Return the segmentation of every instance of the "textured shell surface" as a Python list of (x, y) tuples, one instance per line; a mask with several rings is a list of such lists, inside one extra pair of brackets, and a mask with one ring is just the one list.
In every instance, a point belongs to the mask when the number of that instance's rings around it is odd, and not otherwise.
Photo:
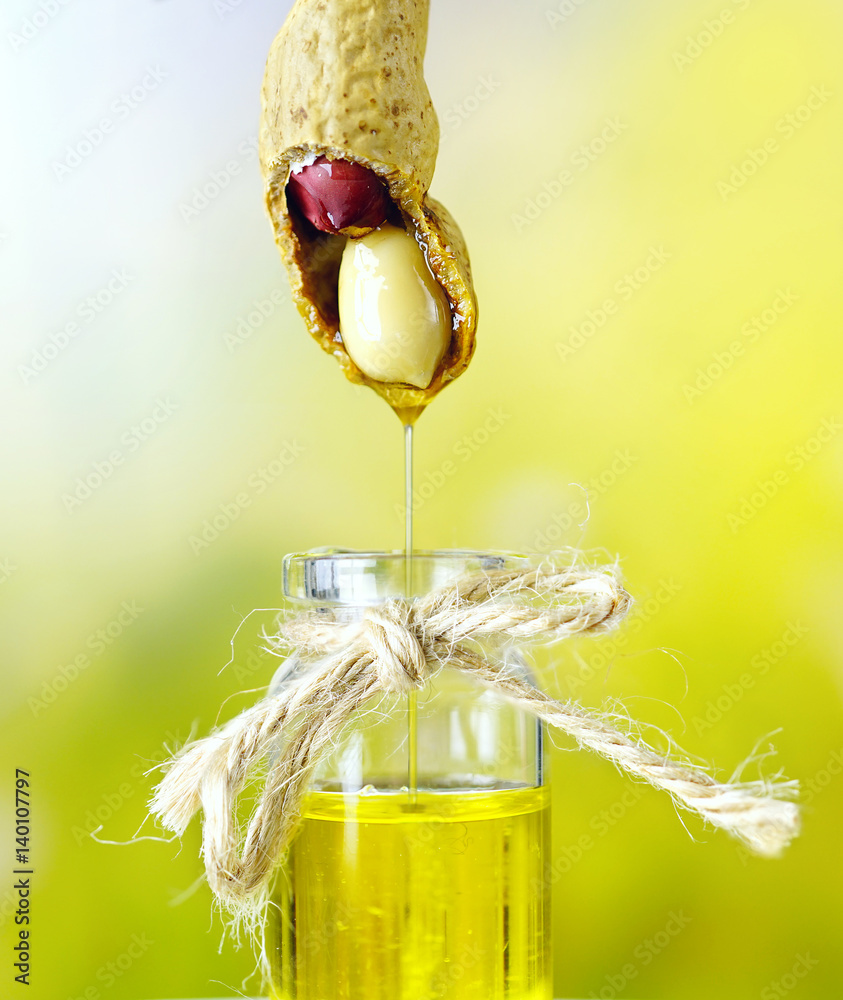
[[(312, 337), (338, 360), (349, 379), (368, 385), (387, 400), (405, 422), (412, 422), (437, 392), (465, 369), (473, 351), (476, 307), (466, 246), (457, 225), (444, 208), (426, 195), (434, 173), (439, 137), (438, 122), (423, 75), (429, 0), (298, 0), (270, 49), (263, 85), (260, 154), (268, 210), (288, 273), (294, 299)], [(358, 161), (381, 175), (403, 224), (414, 232), (424, 250), (430, 268), (448, 296), (453, 320), (452, 342), (430, 386), (425, 389), (373, 381), (360, 371), (345, 351), (339, 331), (337, 297), (338, 267), (346, 238), (318, 232), (287, 204), (285, 189), (291, 171), (321, 155)]]

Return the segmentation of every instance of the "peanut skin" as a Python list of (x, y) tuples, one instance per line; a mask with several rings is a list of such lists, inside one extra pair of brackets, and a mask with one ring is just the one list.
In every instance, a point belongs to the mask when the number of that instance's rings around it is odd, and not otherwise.
[(331, 160), (322, 154), (312, 163), (290, 174), (287, 189), (287, 197), (316, 229), (326, 233), (362, 236), (383, 224), (389, 213), (390, 203), (385, 185), (375, 173), (359, 163), (338, 159)]

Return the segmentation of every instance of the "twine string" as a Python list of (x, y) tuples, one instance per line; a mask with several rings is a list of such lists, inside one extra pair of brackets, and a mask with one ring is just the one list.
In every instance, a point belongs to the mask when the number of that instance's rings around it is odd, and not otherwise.
[[(613, 569), (558, 565), (550, 559), (540, 567), (480, 573), (411, 601), (396, 598), (366, 610), (358, 621), (346, 622), (323, 610), (305, 613), (280, 624), (276, 642), (304, 665), (273, 694), (240, 714), (215, 732), (184, 747), (168, 762), (150, 807), (164, 827), (181, 836), (195, 813), (203, 811), (203, 853), (208, 883), (220, 903), (237, 918), (256, 911), (266, 897), (270, 880), (297, 830), (302, 802), (316, 767), (334, 747), (349, 721), (378, 695), (421, 689), (444, 666), (464, 672), (586, 748), (608, 759), (629, 774), (669, 793), (676, 804), (731, 834), (759, 855), (776, 856), (798, 834), (797, 782), (778, 780), (721, 783), (699, 765), (659, 754), (636, 735), (634, 727), (571, 700), (555, 700), (508, 667), (502, 649), (514, 641), (552, 642), (578, 634), (598, 634), (616, 627), (631, 604)], [(237, 816), (246, 785), (260, 774), (264, 779), (252, 812), (244, 824)]]

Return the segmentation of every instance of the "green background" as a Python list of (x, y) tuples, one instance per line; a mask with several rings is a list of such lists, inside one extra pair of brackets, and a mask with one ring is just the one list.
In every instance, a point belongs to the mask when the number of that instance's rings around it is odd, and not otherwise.
[[(632, 786), (604, 762), (561, 744), (553, 759), (554, 862), (586, 835), (589, 846), (553, 887), (557, 996), (677, 998), (833, 997), (841, 980), (843, 776), (841, 580), (841, 202), (843, 9), (833, 0), (782, 2), (442, 0), (434, 3), (426, 71), (443, 130), (434, 191), (460, 221), (471, 250), (481, 310), (477, 355), (467, 374), (438, 398), (417, 427), (418, 546), (530, 550), (580, 546), (619, 560), (638, 609), (621, 634), (543, 654), (538, 666), (546, 689), (596, 705), (618, 700), (647, 727), (661, 728), (724, 775), (774, 742), (780, 754), (760, 767), (803, 781), (804, 833), (781, 861), (759, 861), (691, 817), (682, 825), (666, 795)], [(11, 981), (13, 768), (29, 769), (33, 779), (34, 982), (25, 995), (53, 1000), (235, 995), (252, 962), (223, 939), (200, 873), (197, 826), (178, 844), (97, 845), (86, 833), (127, 841), (141, 825), (152, 780), (142, 773), (178, 741), (251, 703), (274, 667), (255, 650), (271, 611), (250, 617), (227, 670), (230, 637), (248, 611), (278, 606), (282, 555), (322, 544), (391, 549), (402, 544), (400, 424), (374, 393), (350, 385), (309, 339), (293, 307), (264, 212), (254, 147), (263, 59), (289, 5), (250, 0), (65, 4), (42, 16), (34, 0), (12, 0), (2, 11), (0, 90), (4, 128), (0, 254), (2, 289), (2, 696), (0, 838), (3, 997), (25, 993)], [(194, 540), (243, 493), (248, 501), (208, 545)], [(76, 504), (73, 492), (99, 467), (103, 482)], [(115, 281), (95, 310), (85, 303)]]

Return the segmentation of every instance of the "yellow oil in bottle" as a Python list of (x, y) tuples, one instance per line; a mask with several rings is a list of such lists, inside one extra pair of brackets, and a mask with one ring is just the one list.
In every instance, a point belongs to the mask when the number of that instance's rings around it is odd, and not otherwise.
[(549, 957), (549, 891), (543, 871), (544, 850), (549, 832), (548, 789), (518, 787), (476, 791), (359, 792), (315, 791), (308, 796), (298, 832), (274, 893), (267, 947), (272, 973), (273, 1000), (546, 1000), (551, 997)]
[[(444, 787), (440, 778), (434, 791), (419, 782), (416, 692), (407, 695), (407, 782), (399, 789), (387, 778), (356, 792), (343, 792), (328, 784), (310, 792), (303, 805), (300, 825), (273, 894), (265, 945), (271, 973), (272, 1000), (547, 1000), (551, 997), (550, 936), (550, 890), (543, 867), (549, 835), (549, 800), (547, 787), (503, 785), (466, 789)], [(413, 426), (405, 426), (405, 596), (413, 595)]]

